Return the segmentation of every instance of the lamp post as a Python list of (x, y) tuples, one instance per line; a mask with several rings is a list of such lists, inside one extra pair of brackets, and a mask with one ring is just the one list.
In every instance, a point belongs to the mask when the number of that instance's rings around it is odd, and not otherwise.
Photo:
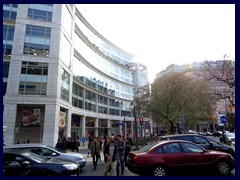
[(133, 111), (134, 115), (135, 128), (136, 140), (136, 150), (138, 150), (138, 133), (137, 124), (137, 120), (135, 107), (134, 105), (134, 113)]

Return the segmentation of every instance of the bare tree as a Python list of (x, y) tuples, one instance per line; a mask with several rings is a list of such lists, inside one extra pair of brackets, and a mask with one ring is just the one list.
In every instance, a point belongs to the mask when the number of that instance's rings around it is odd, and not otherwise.
[(217, 61), (205, 61), (202, 66), (200, 71), (198, 72), (199, 76), (203, 78), (208, 83), (214, 87), (209, 91), (207, 92), (214, 98), (216, 98), (216, 100), (227, 99), (231, 106), (235, 107), (235, 63), (234, 61), (226, 60), (221, 60)]

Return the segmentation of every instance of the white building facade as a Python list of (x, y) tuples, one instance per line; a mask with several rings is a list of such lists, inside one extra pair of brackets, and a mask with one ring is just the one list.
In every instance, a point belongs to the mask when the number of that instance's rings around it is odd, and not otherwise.
[(143, 78), (145, 83), (148, 71), (141, 72), (141, 76), (139, 76), (139, 69), (133, 68), (137, 65), (132, 61), (133, 55), (121, 49), (106, 39), (94, 29), (82, 15), (74, 4), (3, 4), (3, 60), (4, 64), (3, 73), (3, 104), (4, 108), (3, 117), (3, 125), (7, 127), (4, 140), (5, 144), (12, 144), (19, 140), (22, 142), (30, 138), (30, 142), (41, 143), (51, 145), (55, 145), (58, 138), (67, 137), (79, 137), (91, 135), (96, 136), (104, 136), (114, 134), (134, 134), (134, 120), (132, 108), (132, 103), (138, 82), (142, 82), (139, 77)]

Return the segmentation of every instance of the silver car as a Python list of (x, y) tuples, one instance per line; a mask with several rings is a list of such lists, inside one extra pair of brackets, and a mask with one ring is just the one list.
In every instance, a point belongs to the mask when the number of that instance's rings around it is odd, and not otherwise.
[(41, 144), (35, 144), (32, 143), (28, 144), (16, 144), (8, 146), (4, 146), (3, 149), (16, 149), (25, 151), (29, 151), (44, 157), (47, 158), (58, 158), (70, 160), (76, 162), (80, 165), (81, 168), (85, 166), (86, 164), (86, 160), (83, 156), (83, 155), (78, 153), (72, 152), (64, 152), (56, 148)]

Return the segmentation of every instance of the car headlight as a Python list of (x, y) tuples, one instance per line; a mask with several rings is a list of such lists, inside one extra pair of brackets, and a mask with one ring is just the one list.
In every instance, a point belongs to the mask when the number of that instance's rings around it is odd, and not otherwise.
[(78, 165), (76, 164), (64, 164), (66, 165), (62, 165), (69, 170), (73, 170), (78, 169)]

